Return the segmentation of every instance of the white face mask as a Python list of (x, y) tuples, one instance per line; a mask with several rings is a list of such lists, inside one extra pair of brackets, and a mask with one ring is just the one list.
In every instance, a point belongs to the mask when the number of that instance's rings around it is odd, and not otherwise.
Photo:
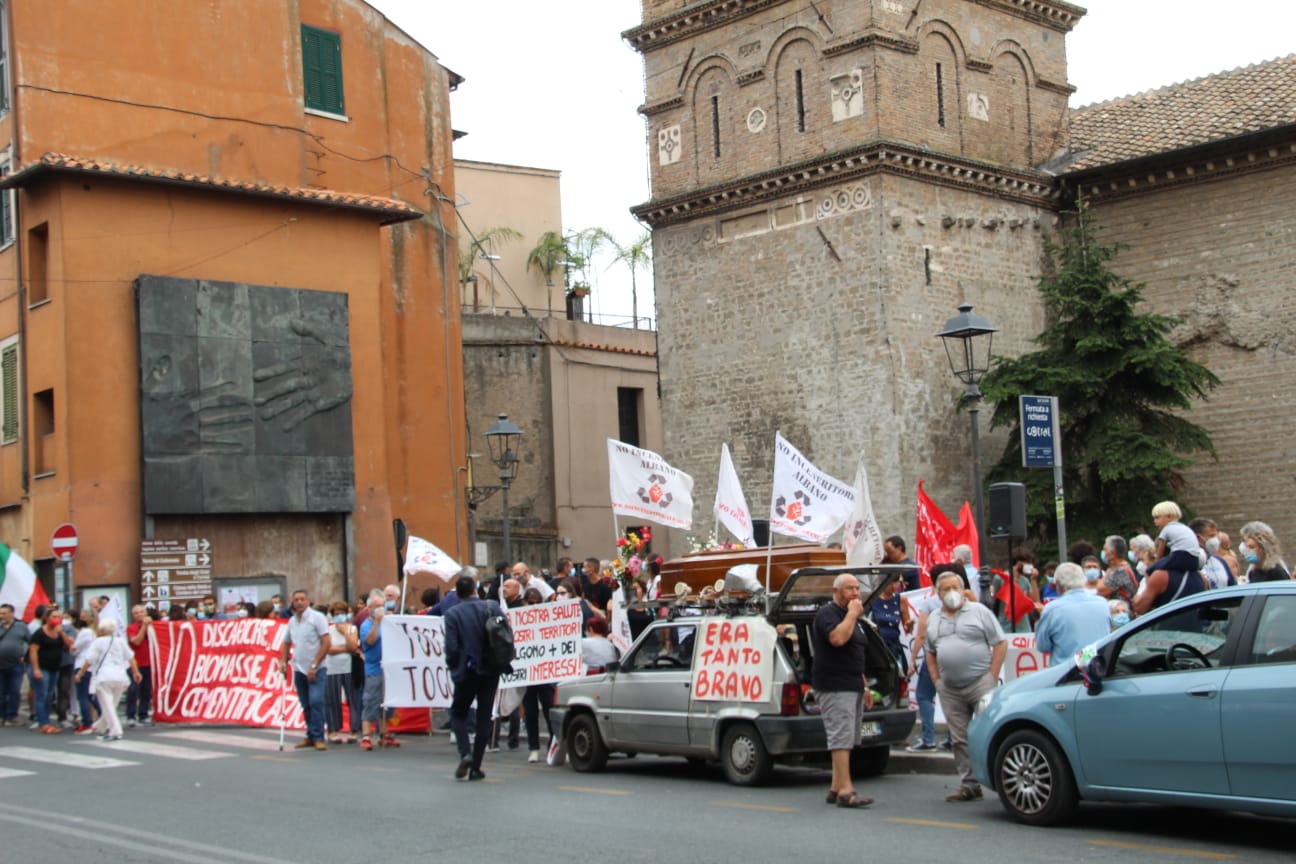
[(952, 611), (958, 610), (964, 604), (966, 597), (960, 592), (956, 590), (947, 593), (942, 597), (942, 601), (946, 608)]

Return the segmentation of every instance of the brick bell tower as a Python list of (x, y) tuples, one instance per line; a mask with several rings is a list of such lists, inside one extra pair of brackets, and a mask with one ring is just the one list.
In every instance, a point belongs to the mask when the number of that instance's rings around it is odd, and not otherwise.
[[(967, 418), (954, 410), (961, 391), (935, 334), (965, 301), (997, 326), (995, 353), (1021, 353), (1043, 322), (1035, 285), (1045, 235), (1055, 222), (1053, 177), (1039, 170), (1067, 141), (1066, 36), (1085, 10), (1051, 0), (643, 0), (643, 24), (623, 35), (644, 57), (652, 199), (632, 211), (652, 227), (666, 458), (696, 477), (695, 501), (712, 501), (721, 442), (729, 442), (754, 515), (766, 512), (778, 429), (822, 469), (850, 483), (861, 452), (869, 472), (872, 501), (883, 532), (912, 535), (917, 481), (953, 516), (972, 492)], [(982, 446), (987, 463), (997, 457), (1003, 438), (989, 437)]]

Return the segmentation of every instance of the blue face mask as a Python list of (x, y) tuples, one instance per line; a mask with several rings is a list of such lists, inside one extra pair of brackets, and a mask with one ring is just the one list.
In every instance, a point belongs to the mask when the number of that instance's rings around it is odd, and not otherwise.
[(1101, 576), (1101, 571), (1096, 568), (1088, 568), (1083, 571), (1087, 582), (1095, 582), (1099, 580)]
[(1106, 554), (1105, 549), (1100, 550), (1100, 560), (1103, 565), (1107, 565), (1108, 561)]
[(389, 600), (385, 602), (384, 607), (386, 611), (394, 611), (396, 608), (396, 601)]
[(205, 620), (207, 616), (205, 612), (199, 611), (197, 614), (197, 620)]
[(339, 624), (345, 624), (348, 620), (348, 616), (344, 614), (338, 614), (333, 616), (334, 623)]
[(1243, 553), (1246, 561), (1251, 564), (1258, 564), (1261, 562), (1258, 554), (1248, 549)]
[(1112, 617), (1112, 622), (1115, 627), (1119, 628), (1130, 622), (1130, 616), (1126, 613), (1119, 613)]

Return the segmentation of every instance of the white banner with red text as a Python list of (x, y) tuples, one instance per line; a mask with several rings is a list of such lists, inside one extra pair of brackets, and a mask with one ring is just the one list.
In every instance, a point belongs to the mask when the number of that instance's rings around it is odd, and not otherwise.
[(770, 691), (773, 685), (774, 658), (776, 634), (773, 628), (763, 621), (755, 619), (708, 618), (698, 622), (697, 645), (694, 654), (692, 693), (694, 699), (705, 701), (763, 702), (770, 698)]
[(579, 598), (566, 601), (517, 607), (505, 610), (513, 630), (516, 656), (512, 663), (513, 672), (500, 677), (499, 689), (515, 688), (579, 678), (584, 674), (581, 651), (582, 617)]

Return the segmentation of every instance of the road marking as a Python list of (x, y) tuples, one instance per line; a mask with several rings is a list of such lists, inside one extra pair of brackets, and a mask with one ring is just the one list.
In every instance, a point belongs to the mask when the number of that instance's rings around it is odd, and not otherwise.
[(116, 741), (98, 741), (84, 742), (93, 746), (157, 757), (193, 761), (234, 757), (233, 753), (203, 750), (177, 746), (150, 740), (118, 740)]
[(558, 789), (562, 791), (566, 791), (597, 794), (602, 794), (618, 796), (627, 796), (636, 794), (633, 791), (590, 787), (574, 786), (559, 786)]
[(0, 747), (0, 756), (78, 768), (96, 769), (139, 765), (141, 763), (79, 753), (49, 750), (20, 746)]
[(979, 830), (980, 826), (973, 824), (911, 818), (895, 817), (889, 817), (882, 820), (887, 822), (932, 827), (941, 827), (962, 830)]
[(712, 806), (782, 813), (796, 813), (800, 812), (799, 808), (773, 805), (764, 805), (742, 802), (711, 801)]
[(0, 779), (10, 778), (22, 776), (29, 776), (34, 774), (34, 772), (16, 769), (12, 769), (0, 768)]
[(269, 751), (279, 750), (277, 739), (256, 737), (248, 735), (228, 734), (213, 731), (195, 730), (185, 730), (159, 733), (154, 737), (159, 737), (203, 743), (212, 743), (232, 747)]
[(1230, 860), (1236, 858), (1234, 854), (1209, 852), (1182, 848), (1151, 845), (1117, 841), (1103, 840), (1089, 840), (1090, 844), (1094, 845), (1127, 849), (1164, 854), (1203, 858), (1214, 860)]
[(272, 761), (294, 764), (296, 764), (298, 760), (286, 755), (256, 755), (248, 758), (255, 760)]

